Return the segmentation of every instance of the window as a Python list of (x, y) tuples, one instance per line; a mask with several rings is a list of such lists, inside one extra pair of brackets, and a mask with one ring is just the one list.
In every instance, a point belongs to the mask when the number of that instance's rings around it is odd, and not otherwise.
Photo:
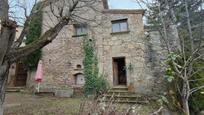
[(87, 34), (87, 25), (85, 24), (75, 24), (74, 26), (75, 30), (75, 34), (76, 36), (85, 35)]
[(117, 32), (121, 32), (128, 31), (128, 24), (127, 19), (121, 19), (123, 20), (118, 20), (112, 21), (112, 31), (113, 33)]

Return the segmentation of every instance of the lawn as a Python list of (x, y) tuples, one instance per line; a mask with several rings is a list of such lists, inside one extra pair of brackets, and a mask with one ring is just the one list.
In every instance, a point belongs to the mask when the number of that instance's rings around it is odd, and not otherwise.
[(81, 99), (79, 98), (60, 98), (48, 96), (38, 96), (29, 94), (17, 93), (7, 93), (4, 105), (4, 115), (76, 115), (78, 112), (80, 107)]

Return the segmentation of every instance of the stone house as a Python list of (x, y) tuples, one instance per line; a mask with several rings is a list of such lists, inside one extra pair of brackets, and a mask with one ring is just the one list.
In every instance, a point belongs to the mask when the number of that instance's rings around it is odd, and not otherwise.
[[(71, 89), (75, 89), (83, 87), (85, 80), (83, 74), (83, 60), (84, 56), (83, 51), (83, 39), (87, 38), (94, 43), (95, 54), (98, 60), (99, 73), (107, 80), (111, 87), (120, 86), (129, 86), (130, 84), (134, 86), (134, 92), (141, 94), (149, 94), (161, 90), (162, 78), (162, 73), (160, 65), (164, 52), (162, 46), (162, 42), (157, 32), (150, 32), (149, 36), (154, 39), (146, 38), (143, 20), (144, 10), (126, 9), (108, 9), (108, 4), (106, 0), (98, 0), (93, 7), (98, 9), (96, 12), (88, 8), (82, 8), (75, 14), (81, 17), (77, 17), (72, 21), (71, 21), (69, 25), (65, 26), (54, 41), (42, 49), (43, 73), (43, 79), (41, 85), (41, 90), (44, 91), (54, 91), (53, 90), (66, 88)], [(43, 9), (43, 18), (42, 33), (57, 23), (57, 19), (50, 11), (50, 6), (48, 6)], [(33, 87), (34, 81), (33, 73), (29, 78), (30, 79), (28, 87)], [(58, 6), (63, 5), (59, 3)]]

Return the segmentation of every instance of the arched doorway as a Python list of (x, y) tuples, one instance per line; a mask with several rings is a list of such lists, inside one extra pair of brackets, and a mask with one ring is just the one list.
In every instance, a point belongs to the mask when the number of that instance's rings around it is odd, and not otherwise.
[(85, 83), (85, 79), (83, 74), (82, 73), (78, 73), (76, 74), (75, 75), (75, 85), (78, 85), (83, 86)]

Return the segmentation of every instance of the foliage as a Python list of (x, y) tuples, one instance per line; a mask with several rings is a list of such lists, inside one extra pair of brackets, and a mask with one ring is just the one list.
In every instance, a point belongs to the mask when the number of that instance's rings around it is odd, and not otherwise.
[[(150, 12), (148, 16), (148, 23), (152, 25), (158, 30), (160, 30), (161, 36), (165, 36), (166, 35), (162, 32), (164, 28), (161, 26), (166, 26), (166, 29), (168, 29), (169, 24), (172, 24), (170, 20), (177, 25), (178, 32), (181, 43), (181, 47), (183, 51), (179, 53), (169, 54), (166, 63), (167, 67), (166, 68), (164, 77), (167, 81), (168, 87), (168, 91), (170, 90), (176, 94), (172, 94), (168, 97), (171, 101), (168, 102), (174, 102), (174, 100), (180, 101), (182, 96), (179, 94), (182, 93), (178, 91), (178, 89), (182, 89), (182, 84), (181, 80), (178, 75), (175, 74), (175, 67), (172, 66), (173, 60), (177, 62), (173, 64), (175, 64), (177, 69), (182, 70), (185, 68), (184, 64), (186, 60), (190, 57), (192, 53), (191, 50), (192, 49), (191, 44), (192, 43), (190, 39), (189, 38), (188, 21), (187, 21), (185, 5), (184, 1), (174, 0), (176, 1), (161, 1), (157, 0), (153, 2), (155, 3), (149, 5)], [(201, 0), (190, 0), (192, 1), (187, 0), (188, 9), (190, 17), (190, 21), (192, 33), (192, 36), (194, 40), (194, 50), (200, 46), (204, 41), (203, 32), (203, 23), (204, 19), (202, 17), (204, 11), (202, 8), (203, 1)], [(203, 60), (199, 60), (201, 61), (192, 62), (190, 63), (194, 63), (192, 69), (193, 67), (193, 72), (186, 70), (188, 71), (186, 75), (191, 78), (187, 81), (190, 81), (190, 89), (201, 86), (204, 84), (204, 80), (195, 80), (198, 79), (203, 79), (204, 73), (203, 71), (200, 71), (195, 74), (193, 73), (201, 69), (203, 70), (204, 65)], [(200, 91), (195, 92), (190, 96), (189, 103), (191, 114), (195, 113), (196, 115), (199, 111), (204, 109), (204, 101), (201, 101), (204, 97), (202, 93), (200, 93), (204, 91), (202, 90), (198, 90)], [(174, 11), (176, 20), (175, 20), (173, 15), (169, 15), (173, 12), (165, 6), (169, 6), (172, 7), (173, 11)], [(203, 54), (203, 52), (199, 52), (198, 54), (194, 55), (194, 57), (198, 57), (198, 56)], [(163, 23), (162, 25), (161, 16), (164, 21), (165, 25)], [(182, 105), (176, 104), (180, 107)], [(184, 74), (183, 70), (181, 74)], [(160, 9), (161, 12), (159, 12), (159, 7)]]
[[(42, 12), (40, 8), (40, 4), (37, 4), (36, 9), (33, 10), (36, 10), (38, 12), (38, 16), (34, 17), (32, 17), (30, 22), (29, 23), (29, 29), (27, 34), (26, 37), (25, 41), (24, 41), (26, 45), (27, 45), (34, 42), (34, 41), (40, 37), (42, 29), (41, 30), (42, 24)], [(22, 59), (23, 64), (29, 69), (32, 70), (36, 68), (39, 60), (41, 56), (41, 50), (39, 49), (35, 51), (29, 55)]]
[[(194, 41), (195, 47), (200, 46), (204, 41), (204, 35), (202, 31), (203, 31), (203, 29), (199, 27), (204, 20), (203, 21), (202, 15), (204, 11), (202, 10), (194, 12), (191, 11), (191, 18), (192, 30), (193, 38), (196, 40)], [(194, 62), (193, 66), (193, 75), (190, 79), (190, 87), (193, 88), (201, 86), (204, 84), (204, 78), (203, 80), (204, 75), (204, 71), (203, 70), (204, 64), (203, 59), (199, 59), (198, 61)], [(195, 92), (190, 96), (189, 101), (189, 105), (191, 112), (192, 115), (195, 114), (195, 115), (199, 112), (204, 109), (204, 95), (200, 93), (203, 91), (204, 91), (204, 89)], [(190, 44), (188, 38), (188, 30), (186, 30), (186, 23), (181, 23), (181, 25), (179, 28), (179, 35), (184, 41), (184, 46), (183, 46), (185, 50), (185, 54), (188, 58), (191, 54), (190, 49)], [(203, 54), (203, 52), (199, 52), (194, 56), (198, 56)], [(201, 79), (202, 80), (197, 80), (197, 79)], [(196, 73), (195, 75), (194, 73), (195, 71)]]
[[(173, 66), (172, 66), (174, 61), (179, 60), (180, 56), (177, 54), (173, 52), (172, 52), (168, 54), (165, 64), (166, 66), (164, 78), (170, 83), (175, 79), (175, 75)], [(182, 67), (180, 65), (176, 65), (180, 68)]]
[[(164, 78), (167, 82), (167, 91), (165, 95), (166, 97), (166, 101), (164, 101), (166, 105), (167, 105), (170, 110), (175, 111), (182, 113), (182, 110), (180, 102), (181, 101), (180, 96), (178, 90), (179, 87), (180, 89), (181, 81), (182, 81), (177, 75), (175, 72), (173, 65), (173, 62), (175, 65), (174, 61), (175, 62), (177, 63), (177, 67), (181, 69), (182, 67), (179, 65), (178, 65), (181, 61), (182, 58), (181, 57), (179, 54), (179, 53), (170, 52), (167, 56), (167, 58), (165, 62), (166, 67), (165, 70)], [(168, 102), (168, 103), (166, 102), (167, 100)]]
[[(199, 112), (204, 109), (204, 94), (200, 93), (203, 92), (204, 92), (204, 89), (200, 90), (199, 91), (192, 94), (192, 96), (190, 96), (189, 107), (190, 105), (191, 110), (193, 110), (193, 113), (198, 114), (198, 112)], [(192, 80), (194, 80), (196, 81), (192, 81), (190, 84), (191, 87), (196, 87), (200, 86), (204, 84), (204, 71), (200, 71), (196, 73), (192, 78)], [(194, 71), (198, 71), (198, 69), (203, 68), (204, 64), (204, 60), (200, 60), (198, 61), (193, 65), (194, 67)], [(198, 79), (199, 79), (201, 80), (196, 80)]]
[(134, 69), (134, 65), (131, 63), (130, 62), (126, 68), (126, 71), (127, 69), (130, 73), (131, 75), (133, 73)]
[[(192, 11), (190, 12), (191, 16), (191, 23), (193, 26), (192, 25), (192, 30), (193, 38), (196, 40), (194, 41), (195, 47), (196, 47), (203, 43), (204, 41), (203, 33), (203, 29), (199, 27), (202, 22), (204, 21), (202, 17), (200, 16), (203, 14), (203, 10), (199, 10), (201, 11)], [(204, 84), (204, 80), (203, 80), (204, 74), (203, 70), (204, 64), (202, 59), (195, 62), (194, 61), (193, 67), (193, 75), (190, 79), (190, 87), (193, 88), (201, 86)], [(189, 105), (191, 112), (192, 115), (195, 114), (195, 115), (199, 112), (204, 109), (204, 95), (200, 93), (204, 90), (200, 90), (197, 92), (195, 92), (190, 96), (189, 101)], [(179, 28), (179, 35), (183, 42), (184, 46), (183, 46), (184, 48), (186, 57), (189, 57), (191, 54), (191, 50), (189, 46), (190, 46), (188, 35), (189, 35), (188, 30), (186, 30), (187, 26), (186, 28), (187, 24), (183, 22), (185, 22), (184, 20), (181, 24), (181, 25)], [(200, 52), (199, 53), (194, 56), (197, 56), (201, 55), (204, 53)], [(196, 79), (200, 79), (202, 80), (196, 80)], [(194, 72), (195, 72), (197, 73), (195, 75)], [(196, 72), (196, 71), (198, 71), (200, 72)], [(201, 71), (198, 70), (200, 70), (201, 68)]]
[(101, 76), (99, 76), (97, 64), (97, 60), (94, 55), (94, 51), (92, 42), (86, 39), (84, 41), (84, 56), (85, 54), (83, 62), (84, 66), (84, 70), (85, 82), (86, 80), (84, 87), (84, 91), (86, 96), (93, 94), (96, 94), (97, 95), (102, 93), (106, 91), (108, 87), (107, 81)]
[(160, 95), (158, 100), (157, 101), (161, 107), (164, 103), (169, 103), (168, 99), (164, 96), (162, 95)]
[[(171, 94), (167, 96), (169, 96), (168, 99), (171, 104), (172, 105), (168, 104), (169, 108), (173, 108), (173, 106), (179, 108), (182, 106), (178, 103), (179, 101), (179, 93), (177, 89), (178, 88), (180, 88), (181, 80), (179, 77), (178, 78), (174, 72), (174, 69), (172, 65), (172, 63), (173, 61), (179, 63), (179, 61), (181, 58), (180, 56), (174, 53), (170, 53), (167, 58), (166, 63), (167, 67), (166, 68), (165, 75), (165, 79), (169, 82), (168, 87), (168, 91), (175, 92), (176, 92), (177, 95), (170, 93), (168, 94)], [(192, 77), (189, 81), (190, 81), (190, 86), (191, 88), (198, 87), (202, 85), (203, 85), (204, 81), (203, 77), (204, 75), (203, 69), (202, 69), (204, 65), (204, 60), (202, 59), (197, 61), (196, 61), (193, 66), (193, 69), (194, 73)], [(204, 95), (200, 92), (203, 92), (204, 90), (203, 88), (201, 91), (195, 92), (190, 96), (189, 101), (189, 105), (191, 112), (191, 114), (195, 114), (195, 115), (199, 113), (200, 111), (204, 109)], [(183, 67), (179, 65), (177, 63), (177, 67), (181, 69)], [(187, 53), (185, 54), (188, 54), (188, 50)], [(174, 82), (171, 81), (175, 80), (174, 81)]]

